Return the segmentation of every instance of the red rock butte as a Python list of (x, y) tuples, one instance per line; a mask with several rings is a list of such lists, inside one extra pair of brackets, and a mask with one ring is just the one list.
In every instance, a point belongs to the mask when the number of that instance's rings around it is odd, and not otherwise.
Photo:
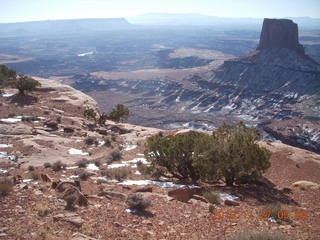
[(269, 19), (265, 18), (264, 20), (260, 37), (260, 41), (257, 50), (273, 48), (286, 48), (294, 51), (300, 54), (305, 55), (303, 46), (299, 43), (298, 36), (298, 25), (291, 20), (287, 19)]

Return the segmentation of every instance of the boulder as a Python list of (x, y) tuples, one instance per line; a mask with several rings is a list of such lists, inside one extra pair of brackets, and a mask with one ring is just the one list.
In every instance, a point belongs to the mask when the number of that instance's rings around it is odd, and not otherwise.
[(46, 174), (40, 174), (40, 179), (44, 182), (52, 182), (51, 178)]
[(88, 201), (86, 197), (80, 192), (78, 188), (74, 186), (71, 186), (63, 192), (62, 200), (63, 199), (67, 201), (67, 199), (72, 195), (73, 198), (76, 199), (75, 202), (77, 204), (80, 206), (86, 206), (88, 205)]
[(315, 190), (320, 188), (320, 184), (315, 183), (310, 181), (297, 181), (292, 184), (293, 187), (297, 187), (303, 190), (305, 190), (310, 189)]
[(49, 128), (54, 131), (58, 130), (58, 123), (55, 121), (49, 121), (44, 123), (45, 127)]
[(226, 199), (225, 201), (224, 199), (224, 205), (231, 206), (240, 206), (240, 203), (236, 201), (232, 200), (230, 200)]
[(69, 222), (73, 224), (78, 227), (81, 227), (84, 222), (84, 221), (78, 214), (74, 213), (67, 213), (63, 214), (59, 214), (54, 216), (53, 219), (55, 221), (64, 221)]
[(107, 198), (112, 199), (124, 201), (127, 197), (127, 195), (119, 192), (107, 191), (103, 191), (99, 193), (98, 196), (103, 196)]
[(68, 240), (98, 240), (95, 238), (93, 238), (80, 233), (76, 233), (72, 235), (72, 237)]
[(184, 202), (188, 202), (192, 196), (193, 194), (193, 190), (187, 187), (185, 188), (181, 188), (169, 191), (167, 195), (179, 201)]
[(153, 190), (152, 186), (143, 186), (145, 187), (140, 187), (134, 190), (134, 192), (152, 192)]

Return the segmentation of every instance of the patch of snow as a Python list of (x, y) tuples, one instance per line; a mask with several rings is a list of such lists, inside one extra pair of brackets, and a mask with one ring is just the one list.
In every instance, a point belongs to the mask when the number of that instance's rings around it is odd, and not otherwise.
[(137, 156), (144, 156), (144, 154), (140, 153), (138, 153)]
[(0, 169), (0, 173), (7, 173), (9, 171), (2, 169)]
[(214, 108), (214, 106), (212, 106), (207, 109), (202, 112), (207, 112), (205, 113), (212, 111), (210, 110)]
[(68, 170), (73, 169), (74, 169), (78, 168), (78, 166), (70, 166), (65, 168)]
[(77, 139), (76, 142), (82, 142), (82, 140), (81, 139)]
[(137, 165), (135, 164), (130, 167), (132, 168), (137, 168)]
[[(151, 184), (156, 185), (160, 187), (167, 188), (177, 188), (186, 187), (186, 185), (179, 184), (175, 184), (172, 182), (165, 182), (149, 180), (126, 180), (118, 184), (125, 185), (146, 185)], [(192, 188), (196, 188), (199, 186), (192, 185), (188, 185), (188, 187)]]
[(86, 168), (90, 170), (96, 171), (100, 170), (99, 167), (98, 167), (93, 163), (89, 163), (87, 167)]
[(99, 141), (98, 147), (100, 147), (104, 145), (105, 143), (105, 141), (103, 140), (101, 141)]
[(141, 172), (137, 170), (134, 174), (139, 175), (141, 175)]
[(72, 175), (68, 178), (78, 178), (78, 175)]
[(88, 156), (89, 154), (90, 153), (84, 152), (81, 150), (73, 148), (70, 148), (68, 151), (69, 154), (71, 155), (75, 155)]
[(126, 161), (122, 161), (122, 163), (136, 163), (140, 162), (144, 164), (149, 164), (149, 163), (146, 158), (135, 158), (132, 160)]
[(0, 119), (1, 122), (8, 123), (14, 123), (21, 122), (21, 119), (17, 118), (8, 118), (4, 119)]
[(269, 221), (273, 223), (277, 223), (277, 221), (274, 217), (270, 217), (269, 219), (268, 217), (268, 221)]
[(219, 193), (220, 198), (224, 201), (225, 200), (232, 200), (230, 201), (235, 200), (239, 198), (236, 196), (231, 195), (223, 193)]
[(180, 102), (180, 96), (178, 96), (175, 100), (175, 102)]
[(130, 213), (134, 214), (138, 212), (138, 210), (136, 209), (126, 209), (124, 210), (128, 213)]
[(30, 182), (34, 179), (22, 179), (24, 180), (21, 182), (27, 183), (25, 182)]
[(124, 145), (123, 148), (124, 151), (130, 151), (137, 148), (137, 145)]
[(111, 164), (106, 167), (109, 168), (117, 168), (126, 167), (130, 165), (126, 163), (120, 163), (118, 164), (114, 163), (116, 164)]
[(0, 144), (0, 148), (10, 148), (14, 146), (11, 144)]
[(0, 152), (0, 158), (4, 158), (11, 161), (16, 161), (17, 160), (17, 156), (12, 155), (8, 155), (7, 152)]
[(10, 97), (14, 95), (15, 94), (7, 93), (2, 93), (4, 94), (0, 94), (0, 96), (5, 97)]

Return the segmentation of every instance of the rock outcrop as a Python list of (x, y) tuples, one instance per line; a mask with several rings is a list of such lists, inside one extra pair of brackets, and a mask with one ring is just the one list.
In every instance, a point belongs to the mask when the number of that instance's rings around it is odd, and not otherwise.
[(261, 33), (260, 40), (257, 50), (267, 49), (272, 48), (286, 48), (295, 51), (300, 54), (305, 55), (303, 46), (299, 43), (298, 38), (298, 25), (291, 20), (287, 19), (264, 19)]

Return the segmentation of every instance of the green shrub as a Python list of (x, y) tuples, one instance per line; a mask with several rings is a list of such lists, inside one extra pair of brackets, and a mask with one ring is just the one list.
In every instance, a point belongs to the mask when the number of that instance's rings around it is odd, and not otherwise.
[(25, 95), (25, 91), (31, 91), (37, 89), (35, 88), (41, 86), (41, 84), (36, 80), (32, 78), (25, 75), (21, 74), (12, 82), (13, 87), (17, 88), (19, 92), (20, 95)]
[(151, 168), (144, 164), (140, 161), (138, 161), (137, 164), (137, 168), (139, 172), (143, 175), (146, 175), (147, 176), (152, 174), (152, 168)]
[(275, 219), (278, 223), (285, 223), (283, 222), (291, 223), (292, 221), (290, 218), (290, 213), (288, 208), (284, 205), (278, 202), (274, 203), (273, 203), (266, 206), (266, 208), (261, 211), (261, 215), (265, 217), (271, 217)]
[(256, 141), (260, 139), (260, 134), (257, 129), (248, 128), (241, 122), (233, 126), (230, 126), (225, 124), (218, 129), (214, 131), (210, 138), (203, 138), (199, 140), (195, 149), (195, 162), (194, 166), (199, 170), (201, 179), (206, 180), (214, 180), (211, 176), (215, 176), (219, 179), (224, 178), (226, 185), (231, 186), (236, 181), (245, 179), (245, 182), (249, 182), (253, 181), (263, 173), (270, 165), (269, 159), (270, 157), (270, 152), (265, 148), (259, 146)]
[(31, 174), (31, 178), (34, 180), (38, 180), (39, 178), (39, 174), (36, 172), (32, 172)]
[(38, 216), (43, 217), (47, 216), (48, 214), (52, 212), (52, 210), (48, 204), (44, 204), (41, 203), (37, 204), (34, 208), (34, 209), (37, 213)]
[(88, 164), (88, 161), (86, 159), (82, 159), (77, 162), (77, 166), (80, 168), (86, 168)]
[(54, 171), (58, 171), (62, 170), (65, 166), (61, 161), (57, 161), (53, 163), (52, 168)]
[(93, 145), (93, 144), (97, 145), (98, 143), (97, 138), (92, 136), (90, 136), (85, 139), (85, 143), (88, 145)]
[(35, 167), (31, 165), (28, 166), (28, 171), (34, 171), (35, 169)]
[(111, 140), (109, 138), (105, 138), (104, 141), (104, 146), (109, 147), (111, 147)]
[(79, 179), (83, 180), (83, 181), (87, 180), (90, 176), (90, 174), (86, 171), (82, 169), (82, 170), (79, 174), (78, 172)]
[(145, 150), (145, 155), (151, 163), (151, 171), (153, 175), (159, 175), (163, 176), (168, 177), (167, 172), (173, 176), (179, 179), (186, 179), (190, 178), (194, 181), (198, 180), (200, 176), (198, 170), (194, 166), (194, 157), (193, 153), (196, 144), (199, 139), (206, 136), (206, 134), (192, 131), (174, 136), (170, 136), (162, 137), (159, 135), (153, 136), (147, 139)]
[(120, 150), (116, 149), (117, 150), (113, 150), (112, 153), (111, 151), (107, 158), (107, 162), (110, 163), (115, 162), (113, 161), (118, 161), (122, 159), (122, 152), (121, 154)]
[(48, 168), (52, 167), (51, 163), (47, 162), (43, 164), (43, 166), (44, 168)]
[(213, 204), (217, 204), (217, 205), (221, 203), (221, 199), (219, 193), (212, 191), (207, 191), (203, 193), (203, 197), (207, 199), (209, 202), (209, 203)]
[(144, 198), (142, 194), (138, 194), (136, 193), (128, 196), (126, 200), (126, 204), (128, 205), (130, 209), (144, 210), (150, 206), (151, 205), (151, 201), (148, 199)]
[(16, 78), (16, 71), (11, 69), (10, 69), (4, 65), (0, 65), (0, 88), (3, 87), (10, 85), (10, 82), (14, 81)]
[(290, 238), (282, 234), (278, 233), (265, 232), (257, 231), (243, 231), (228, 239), (231, 240), (290, 240)]
[(150, 168), (153, 176), (174, 177), (180, 179), (190, 179), (195, 182), (200, 179), (207, 182), (214, 182), (223, 178), (229, 187), (235, 182), (244, 183), (254, 182), (266, 169), (270, 167), (270, 152), (265, 148), (259, 146), (256, 141), (260, 139), (260, 133), (255, 129), (248, 128), (241, 122), (233, 126), (230, 126), (225, 124), (215, 131), (210, 135), (203, 133), (192, 131), (186, 133), (173, 136), (167, 136), (163, 137), (160, 135), (153, 136), (147, 139), (145, 150), (145, 155), (151, 163)]
[(8, 183), (0, 183), (0, 197), (5, 196), (7, 196), (12, 190), (12, 186), (13, 188), (12, 184)]
[(102, 171), (102, 175), (103, 175), (109, 178), (119, 180), (117, 181), (122, 181), (127, 178), (130, 173), (131, 173), (131, 169), (126, 167), (121, 167), (123, 168), (115, 168), (109, 169)]
[(94, 120), (96, 123), (96, 118), (97, 112), (92, 108), (89, 108), (85, 109), (84, 113), (84, 117), (90, 120)]
[(108, 118), (113, 121), (118, 122), (122, 122), (127, 120), (129, 116), (130, 112), (128, 108), (121, 104), (117, 104), (115, 108), (110, 112)]

